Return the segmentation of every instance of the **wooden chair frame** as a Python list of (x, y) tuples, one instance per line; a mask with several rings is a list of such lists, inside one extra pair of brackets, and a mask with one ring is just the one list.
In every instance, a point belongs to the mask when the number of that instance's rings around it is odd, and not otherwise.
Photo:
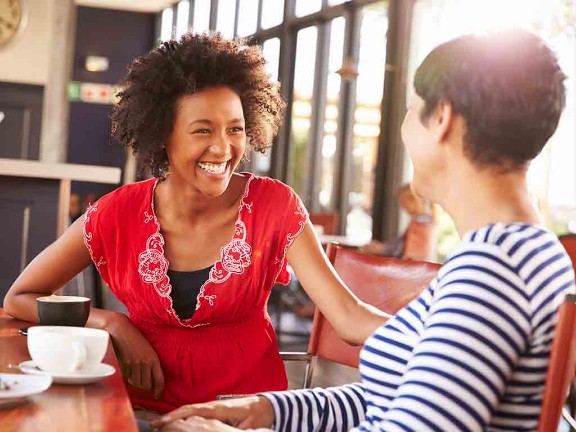
[[(574, 374), (576, 366), (576, 294), (567, 294), (565, 300), (559, 309), (558, 318), (546, 379), (544, 395), (538, 427), (538, 432), (556, 432), (559, 424), (569, 387), (574, 380)], [(569, 417), (569, 413), (563, 413)]]

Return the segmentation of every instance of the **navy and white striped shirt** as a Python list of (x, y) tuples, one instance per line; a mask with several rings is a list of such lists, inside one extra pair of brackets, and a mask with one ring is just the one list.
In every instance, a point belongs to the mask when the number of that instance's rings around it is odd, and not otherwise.
[(468, 233), (457, 250), (440, 270), (438, 276), (422, 294), (382, 326), (367, 340), (360, 357), (362, 383), (333, 388), (265, 393), (274, 406), (276, 431), (284, 431), (476, 431), (536, 431), (548, 361), (559, 306), (565, 293), (574, 289), (574, 273), (571, 262), (555, 235), (540, 227), (526, 224), (496, 224)]

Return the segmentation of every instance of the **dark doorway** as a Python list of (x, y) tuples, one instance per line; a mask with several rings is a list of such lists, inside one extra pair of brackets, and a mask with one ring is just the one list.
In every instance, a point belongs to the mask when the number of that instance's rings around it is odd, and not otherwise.
[(25, 159), (37, 160), (39, 156), (39, 147), (42, 116), (43, 90), (42, 86), (6, 83), (0, 83), (0, 158)]

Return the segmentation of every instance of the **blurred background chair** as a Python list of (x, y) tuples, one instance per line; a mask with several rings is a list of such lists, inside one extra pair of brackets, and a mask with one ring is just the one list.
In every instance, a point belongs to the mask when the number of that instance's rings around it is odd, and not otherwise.
[[(439, 264), (410, 260), (375, 256), (344, 248), (331, 243), (326, 251), (338, 274), (350, 289), (362, 300), (392, 315), (405, 306), (425, 289), (438, 272)], [(316, 310), (307, 352), (297, 353), (281, 353), (284, 361), (306, 361), (306, 366), (303, 387), (307, 389), (311, 386), (317, 359), (322, 359), (358, 369), (361, 346), (352, 346), (340, 339), (333, 327), (320, 312)]]
[(312, 224), (316, 227), (321, 227), (322, 234), (327, 235), (337, 235), (339, 230), (338, 231), (339, 219), (339, 214), (335, 212), (333, 213), (310, 213), (309, 218)]

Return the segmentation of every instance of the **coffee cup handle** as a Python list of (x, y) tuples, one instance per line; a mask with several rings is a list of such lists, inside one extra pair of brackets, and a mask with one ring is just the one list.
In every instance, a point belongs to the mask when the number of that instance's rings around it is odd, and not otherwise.
[(77, 371), (81, 369), (84, 365), (87, 359), (87, 350), (85, 344), (80, 341), (75, 341), (72, 346), (73, 346), (73, 350), (74, 366), (73, 371)]

